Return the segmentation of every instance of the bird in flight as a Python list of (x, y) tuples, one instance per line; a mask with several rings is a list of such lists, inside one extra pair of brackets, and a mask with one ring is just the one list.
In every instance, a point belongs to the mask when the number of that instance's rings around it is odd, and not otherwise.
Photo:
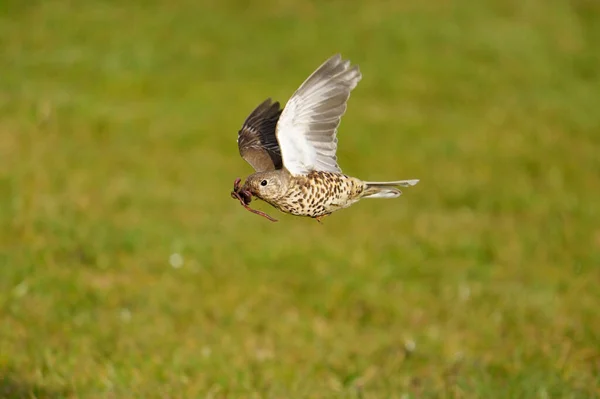
[(273, 221), (277, 221), (265, 213), (248, 207), (253, 197), (257, 197), (285, 213), (313, 218), (318, 221), (336, 211), (348, 207), (364, 198), (395, 198), (401, 195), (400, 187), (413, 186), (418, 183), (418, 179), (380, 182), (365, 181), (344, 174), (337, 163), (337, 131), (341, 118), (345, 112), (351, 91), (356, 87), (362, 76), (357, 65), (351, 66), (349, 60), (343, 60), (338, 53), (326, 61), (310, 75), (293, 95), (282, 110), (278, 102), (272, 102), (270, 98), (261, 103), (247, 118), (238, 134), (238, 146), (240, 154), (257, 172), (247, 177), (243, 186), (239, 178), (235, 180), (231, 195), (247, 209)]

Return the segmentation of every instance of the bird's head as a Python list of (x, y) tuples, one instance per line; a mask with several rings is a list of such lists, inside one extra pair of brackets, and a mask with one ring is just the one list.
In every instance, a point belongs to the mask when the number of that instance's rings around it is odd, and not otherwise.
[(250, 175), (242, 187), (242, 189), (263, 200), (269, 202), (277, 199), (283, 196), (287, 192), (289, 181), (289, 172), (282, 170), (275, 170), (277, 171), (260, 172)]

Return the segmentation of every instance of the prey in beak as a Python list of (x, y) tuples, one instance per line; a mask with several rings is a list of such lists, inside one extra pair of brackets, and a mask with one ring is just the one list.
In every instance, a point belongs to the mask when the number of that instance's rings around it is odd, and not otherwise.
[(267, 214), (261, 211), (253, 209), (248, 206), (252, 199), (252, 193), (248, 190), (244, 189), (241, 183), (241, 179), (237, 178), (234, 182), (234, 187), (231, 193), (231, 197), (235, 199), (239, 200), (240, 204), (246, 209), (251, 212), (261, 216), (273, 222), (277, 222), (278, 221)]

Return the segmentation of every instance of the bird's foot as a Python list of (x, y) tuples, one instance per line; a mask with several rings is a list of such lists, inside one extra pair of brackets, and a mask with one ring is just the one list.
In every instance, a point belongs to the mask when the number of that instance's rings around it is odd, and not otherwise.
[(316, 220), (321, 224), (322, 224), (322, 220), (326, 217), (330, 215), (323, 215), (315, 217)]

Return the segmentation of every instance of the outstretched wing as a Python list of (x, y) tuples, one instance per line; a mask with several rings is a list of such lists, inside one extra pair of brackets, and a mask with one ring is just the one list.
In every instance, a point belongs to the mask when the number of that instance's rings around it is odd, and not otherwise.
[(258, 172), (280, 169), (282, 166), (282, 162), (280, 150), (276, 135), (276, 128), (278, 120), (282, 111), (278, 102), (272, 103), (270, 98), (259, 105), (247, 118), (238, 134), (238, 146), (241, 157), (245, 160)]
[(351, 92), (362, 78), (358, 66), (350, 67), (350, 61), (343, 60), (338, 53), (323, 64), (303, 83), (286, 104), (277, 126), (277, 137), (281, 151), (284, 166), (292, 175), (303, 175), (313, 170), (335, 172), (341, 172), (336, 158), (337, 142), (336, 132), (342, 117), (346, 110), (346, 104)]

